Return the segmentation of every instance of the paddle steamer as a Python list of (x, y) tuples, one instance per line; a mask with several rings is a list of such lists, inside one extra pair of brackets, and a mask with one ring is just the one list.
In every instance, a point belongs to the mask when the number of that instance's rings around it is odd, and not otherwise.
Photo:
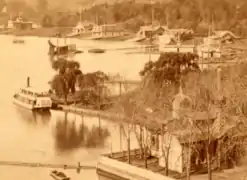
[(13, 97), (13, 103), (21, 107), (31, 110), (43, 110), (41, 111), (49, 110), (52, 106), (52, 102), (48, 92), (37, 90), (29, 86), (29, 77), (27, 80), (28, 84), (27, 87), (23, 88), (20, 88), (19, 92), (15, 93)]

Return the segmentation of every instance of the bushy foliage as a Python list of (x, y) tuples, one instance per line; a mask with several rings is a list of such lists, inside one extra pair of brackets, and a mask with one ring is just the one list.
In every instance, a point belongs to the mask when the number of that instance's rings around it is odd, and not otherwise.
[[(57, 96), (60, 97), (64, 97), (66, 98), (69, 93), (71, 93), (79, 99), (81, 104), (94, 106), (97, 109), (100, 102), (101, 96), (104, 88), (102, 85), (103, 82), (108, 79), (108, 76), (104, 73), (100, 71), (95, 71), (97, 72), (83, 74), (79, 69), (80, 65), (77, 61), (69, 61), (65, 59), (53, 60), (51, 59), (52, 68), (58, 72), (58, 74), (54, 76), (52, 81), (51, 84), (51, 88), (55, 91)], [(76, 83), (80, 88), (81, 90), (77, 93), (75, 89)]]
[(41, 25), (43, 26), (41, 27), (47, 27), (48, 28), (53, 26), (54, 24), (53, 25), (53, 20), (51, 16), (47, 15), (44, 15), (42, 19)]
[(79, 69), (80, 66), (78, 62), (74, 61), (68, 61), (64, 59), (60, 59), (55, 61), (53, 60), (51, 60), (52, 66), (53, 69), (59, 71), (59, 74), (55, 76), (53, 80), (52, 81), (52, 88), (55, 89), (56, 93), (60, 96), (62, 95), (66, 95), (69, 92), (75, 93), (75, 87), (76, 77), (77, 75), (82, 73)]
[[(195, 112), (201, 111), (208, 112), (210, 108), (221, 107), (222, 109), (222, 117), (223, 119), (230, 116), (247, 117), (247, 105), (246, 101), (247, 87), (247, 77), (246, 73), (247, 65), (246, 63), (242, 63), (220, 68), (221, 72), (217, 69), (211, 69), (199, 71), (197, 64), (191, 65), (190, 61), (197, 57), (191, 55), (181, 55), (170, 53), (172, 54), (164, 54), (155, 62), (148, 62), (141, 73), (143, 77), (143, 84), (136, 91), (121, 98), (119, 103), (118, 110), (124, 109), (123, 113), (129, 117), (133, 116), (133, 112), (136, 117), (144, 118), (149, 116), (149, 113), (145, 112), (145, 109), (151, 108), (153, 112), (152, 115), (158, 118), (162, 119), (162, 116), (167, 116), (167, 111), (172, 111), (172, 102), (179, 89), (177, 85), (181, 85), (184, 95), (188, 96), (192, 101), (193, 106), (192, 107)], [(180, 74), (178, 73), (181, 66), (184, 67), (185, 63), (187, 68), (183, 69)]]
[(146, 79), (150, 79), (151, 77), (151, 81), (157, 84), (163, 84), (165, 80), (166, 81), (171, 82), (178, 82), (182, 74), (186, 74), (188, 72), (192, 70), (199, 70), (199, 68), (196, 61), (197, 61), (198, 57), (196, 54), (188, 53), (175, 53), (171, 52), (173, 53), (165, 53), (161, 54), (158, 60), (154, 62), (149, 62), (145, 64), (144, 68), (140, 73), (140, 75), (145, 77)]
[(56, 70), (61, 70), (65, 71), (66, 68), (72, 68), (70, 69), (79, 68), (80, 66), (80, 64), (76, 61), (69, 61), (65, 59), (61, 59), (54, 61), (55, 60), (51, 60), (52, 66), (53, 69)]
[(85, 106), (90, 106), (97, 109), (101, 107), (100, 105), (103, 103), (103, 99), (105, 98), (103, 94), (103, 92), (106, 88), (104, 84), (104, 82), (108, 80), (109, 78), (106, 74), (100, 71), (95, 71), (97, 72), (89, 73), (85, 74), (80, 77), (79, 75), (78, 78), (80, 78), (80, 82), (81, 92), (80, 91), (81, 104)]
[[(154, 20), (158, 20), (161, 24), (165, 24), (168, 18), (169, 23), (169, 27), (178, 28), (190, 28), (197, 31), (206, 32), (208, 29), (208, 25), (213, 18), (214, 22), (215, 29), (230, 29), (236, 31), (240, 31), (236, 29), (242, 29), (241, 33), (244, 35), (245, 31), (245, 26), (241, 22), (247, 18), (244, 8), (247, 3), (243, 1), (243, 5), (237, 9), (236, 6), (238, 4), (232, 2), (228, 2), (224, 0), (199, 0), (201, 1), (193, 0), (173, 0), (168, 2), (163, 3), (157, 2), (153, 4), (154, 14)], [(151, 19), (151, 5), (147, 3), (142, 4), (126, 1), (122, 1), (122, 2), (111, 5), (107, 7), (103, 5), (99, 5), (95, 6), (91, 9), (86, 10), (83, 17), (90, 20), (95, 21), (95, 19), (91, 14), (96, 14), (93, 12), (98, 12), (99, 17), (104, 20), (108, 22), (126, 22), (128, 27), (130, 27), (134, 30), (139, 29), (133, 25), (140, 25), (150, 23)], [(107, 13), (108, 11), (112, 12), (112, 18)]]

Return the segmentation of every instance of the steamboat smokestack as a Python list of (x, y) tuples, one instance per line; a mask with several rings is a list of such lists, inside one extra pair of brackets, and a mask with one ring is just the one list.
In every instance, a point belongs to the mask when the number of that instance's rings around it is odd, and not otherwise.
[(26, 86), (29, 87), (30, 87), (30, 77), (27, 77), (27, 82)]

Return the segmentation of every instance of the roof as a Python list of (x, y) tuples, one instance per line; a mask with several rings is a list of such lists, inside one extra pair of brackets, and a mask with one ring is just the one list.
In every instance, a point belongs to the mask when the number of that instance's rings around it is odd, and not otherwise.
[(113, 24), (107, 24), (99, 26), (102, 31), (106, 31), (117, 32), (123, 31), (124, 29), (121, 25)]
[(48, 91), (40, 88), (28, 87), (24, 87), (26, 88), (21, 88), (21, 89), (35, 93), (42, 94), (42, 93), (46, 93)]
[[(246, 128), (241, 121), (241, 117), (234, 116), (230, 116), (226, 119), (224, 119), (222, 124), (224, 124), (221, 129), (219, 134), (216, 128), (218, 124), (216, 123), (217, 119), (216, 120), (212, 119), (196, 120), (189, 122), (185, 119), (181, 120), (176, 120), (170, 121), (168, 126), (166, 130), (172, 135), (176, 136), (180, 142), (181, 143), (188, 143), (190, 140), (194, 142), (207, 140), (208, 137), (211, 137), (211, 139), (217, 139), (228, 136), (233, 137), (240, 137), (247, 136)], [(209, 130), (208, 132), (208, 128), (209, 126)]]
[(86, 21), (82, 22), (78, 22), (78, 24), (74, 27), (78, 29), (79, 29), (89, 26), (93, 26), (96, 24)]
[(220, 31), (219, 29), (218, 31), (214, 31), (214, 35), (215, 33), (214, 37), (217, 38), (221, 38), (228, 34), (232, 36), (232, 37), (236, 39), (240, 38), (233, 33), (233, 32), (225, 30)]

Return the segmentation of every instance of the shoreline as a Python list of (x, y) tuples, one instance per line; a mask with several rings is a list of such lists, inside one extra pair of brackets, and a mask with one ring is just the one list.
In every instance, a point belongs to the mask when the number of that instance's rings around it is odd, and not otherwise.
[(156, 130), (160, 128), (160, 125), (158, 121), (155, 121), (151, 120), (148, 122), (145, 121), (145, 119), (141, 120), (136, 120), (134, 121), (124, 115), (124, 114), (112, 111), (110, 109), (108, 110), (96, 110), (88, 108), (73, 106), (75, 105), (58, 105), (56, 109), (53, 109), (53, 110), (62, 112), (66, 113), (71, 113), (75, 115), (76, 115), (99, 118), (100, 119), (113, 122), (113, 123), (128, 124), (136, 125), (141, 126), (149, 126), (149, 129), (152, 130)]
[(70, 113), (77, 115), (92, 117), (97, 117), (114, 122), (121, 122), (119, 121), (124, 120), (123, 122), (127, 122), (122, 114), (120, 114), (108, 111), (101, 110), (97, 110), (86, 108), (80, 107), (73, 105), (58, 105), (58, 108), (53, 110), (60, 111)]
[[(57, 32), (58, 33), (61, 34), (65, 34), (66, 38), (69, 38), (81, 40), (87, 40), (87, 38), (78, 36), (79, 37), (67, 37), (66, 35), (70, 33), (72, 30), (72, 28), (70, 27), (53, 27), (49, 28), (42, 28), (27, 30), (6, 30), (0, 31), (0, 35), (12, 36), (23, 37), (44, 37), (42, 38), (56, 37)], [(131, 39), (134, 35), (135, 34), (131, 34), (123, 36), (119, 37), (105, 38), (96, 39), (95, 41), (107, 41), (111, 42), (120, 41), (120, 42), (125, 41)]]
[(21, 37), (25, 36), (42, 37), (55, 37), (57, 33), (67, 33), (71, 31), (71, 28), (63, 27), (60, 28), (54, 27), (50, 28), (42, 28), (27, 30), (7, 30), (0, 32), (1, 35), (9, 35)]

